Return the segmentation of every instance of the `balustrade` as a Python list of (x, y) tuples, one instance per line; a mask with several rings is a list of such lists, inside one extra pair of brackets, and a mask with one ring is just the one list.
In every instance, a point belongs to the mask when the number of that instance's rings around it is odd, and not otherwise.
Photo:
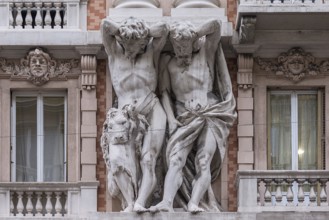
[[(86, 211), (96, 210), (96, 205), (94, 204), (90, 205), (90, 201), (95, 201), (97, 192), (97, 182), (92, 182), (66, 183), (62, 182), (54, 183), (36, 183), (15, 182), (11, 183), (0, 183), (0, 216), (31, 217), (45, 217), (49, 218), (56, 217), (75, 217)], [(80, 205), (84, 207), (84, 210), (80, 209)], [(89, 204), (89, 206), (85, 205)]]
[(327, 190), (329, 179), (329, 171), (239, 171), (237, 178), (238, 189), (239, 193), (239, 211), (276, 211), (280, 210), (285, 211), (321, 211), (329, 209)]
[(9, 24), (10, 28), (21, 29), (52, 29), (50, 28), (56, 29), (60, 29), (65, 28), (67, 23), (66, 18), (66, 4), (59, 2), (51, 3), (53, 2), (47, 2), (43, 3), (39, 2), (25, 2), (23, 3), (17, 2), (9, 4)]
[(11, 211), (11, 215), (19, 217), (20, 216), (43, 216), (50, 217), (54, 216), (58, 217), (66, 215), (67, 211), (65, 206), (67, 201), (67, 191), (11, 191), (11, 205), (10, 209)]

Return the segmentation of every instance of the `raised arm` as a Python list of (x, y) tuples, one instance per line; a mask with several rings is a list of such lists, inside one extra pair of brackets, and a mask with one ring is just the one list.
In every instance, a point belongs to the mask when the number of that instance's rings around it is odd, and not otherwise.
[(115, 36), (119, 34), (119, 24), (111, 20), (105, 19), (103, 19), (101, 25), (101, 30), (102, 38), (106, 53), (109, 54), (115, 50), (116, 41)]
[(150, 37), (153, 37), (153, 43), (154, 49), (160, 53), (166, 42), (167, 37), (169, 32), (169, 26), (167, 23), (163, 22), (159, 22), (151, 27), (149, 33)]
[(211, 51), (208, 52), (214, 52), (217, 50), (221, 35), (221, 24), (220, 20), (214, 19), (207, 21), (199, 26), (196, 31), (199, 38), (203, 36), (206, 36), (206, 39), (207, 49)]

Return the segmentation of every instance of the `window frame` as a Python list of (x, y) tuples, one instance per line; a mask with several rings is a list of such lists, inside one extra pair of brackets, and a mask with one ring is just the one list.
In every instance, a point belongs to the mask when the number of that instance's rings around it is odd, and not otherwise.
[(271, 119), (270, 108), (270, 97), (272, 94), (285, 95), (290, 95), (291, 117), (290, 125), (291, 127), (291, 161), (292, 165), (291, 170), (295, 171), (300, 170), (298, 166), (298, 105), (298, 95), (312, 94), (317, 96), (317, 118), (318, 120), (317, 125), (318, 129), (317, 134), (317, 154), (318, 160), (317, 169), (319, 170), (323, 169), (322, 154), (322, 135), (324, 135), (322, 130), (323, 118), (324, 111), (323, 110), (322, 95), (323, 92), (321, 88), (316, 89), (307, 89), (309, 90), (301, 89), (302, 90), (295, 89), (291, 89), (287, 90), (283, 89), (268, 89), (267, 94), (267, 125), (268, 123), (267, 132), (267, 169), (271, 171), (271, 137), (270, 126), (271, 122), (270, 117)]
[(37, 159), (37, 182), (44, 182), (43, 178), (44, 168), (43, 154), (44, 150), (43, 146), (44, 140), (43, 133), (44, 135), (44, 124), (43, 97), (64, 97), (64, 169), (63, 173), (64, 177), (63, 182), (67, 182), (67, 135), (68, 123), (67, 119), (68, 113), (68, 99), (67, 92), (63, 91), (12, 91), (11, 96), (11, 109), (10, 113), (11, 117), (11, 163), (11, 182), (16, 182), (16, 97), (37, 97)]

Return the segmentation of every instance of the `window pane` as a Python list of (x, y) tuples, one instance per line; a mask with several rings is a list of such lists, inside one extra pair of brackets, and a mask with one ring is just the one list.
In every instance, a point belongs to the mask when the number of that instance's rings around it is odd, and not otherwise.
[(317, 94), (304, 94), (302, 95), (298, 95), (298, 170), (313, 170), (317, 169), (317, 117)]
[(37, 181), (37, 122), (37, 97), (16, 97), (16, 181), (20, 182)]
[(65, 124), (64, 119), (64, 97), (44, 97), (43, 101), (44, 115), (44, 181), (64, 181), (64, 128)]
[(291, 96), (289, 95), (275, 94), (271, 94), (270, 101), (270, 131), (271, 139), (270, 143), (271, 145), (271, 169), (277, 170), (288, 169), (292, 169), (291, 153), (292, 149), (291, 144)]

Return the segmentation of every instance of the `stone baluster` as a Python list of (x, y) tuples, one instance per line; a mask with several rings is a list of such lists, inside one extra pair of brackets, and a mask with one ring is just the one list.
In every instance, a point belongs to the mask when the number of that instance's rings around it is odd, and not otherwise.
[(265, 185), (264, 203), (264, 206), (272, 206), (272, 200), (271, 202), (272, 197), (270, 189), (271, 187), (272, 179), (264, 179)]
[(316, 194), (314, 188), (317, 180), (315, 179), (310, 179), (307, 181), (311, 184), (310, 185), (309, 200), (310, 206), (317, 206), (316, 199)]
[(321, 187), (320, 194), (320, 206), (328, 206), (327, 196), (326, 189), (326, 184), (328, 180), (329, 179), (321, 179), (319, 180), (320, 184), (320, 189)]
[(14, 206), (13, 199), (14, 193), (12, 192), (10, 192), (10, 215), (14, 215)]
[(297, 179), (298, 187), (298, 196), (297, 194), (298, 201), (298, 206), (303, 206), (304, 204), (305, 195), (304, 192), (303, 188), (305, 180), (306, 179)]
[(293, 202), (294, 196), (292, 188), (294, 180), (295, 179), (288, 179), (284, 180), (287, 182), (287, 193), (286, 197), (287, 201), (287, 206), (294, 206)]
[(14, 24), (13, 9), (14, 5), (13, 3), (9, 3), (9, 28), (12, 29), (14, 28)]
[(25, 26), (25, 29), (32, 29), (32, 16), (31, 12), (32, 4), (31, 2), (27, 3), (24, 3), (24, 4), (26, 8)]
[(280, 206), (284, 205), (282, 203), (282, 185), (283, 179), (277, 179), (275, 180), (276, 186), (276, 192), (275, 196), (276, 202), (276, 206)]
[(63, 5), (62, 9), (63, 13), (63, 28), (67, 26), (67, 7), (66, 6), (68, 5), (64, 4)]
[(260, 195), (260, 184), (261, 180), (259, 179), (257, 179), (257, 206), (261, 206)]
[(36, 10), (35, 23), (35, 27), (33, 28), (37, 29), (41, 29), (43, 25), (42, 18), (42, 3), (40, 2), (36, 2), (35, 4)]
[(55, 192), (56, 199), (55, 204), (55, 209), (56, 213), (55, 211), (55, 216), (59, 217), (62, 216), (61, 210), (62, 212), (62, 206), (60, 202), (60, 200), (62, 192)]
[(15, 28), (17, 29), (21, 29), (23, 28), (22, 23), (23, 25), (23, 20), (21, 12), (22, 10), (23, 3), (15, 3), (17, 13), (16, 18), (16, 24)]
[(64, 206), (64, 214), (65, 216), (68, 212), (68, 194), (66, 191), (64, 194), (64, 199), (65, 197), (64, 201), (65, 205)]
[(26, 192), (27, 197), (26, 210), (26, 216), (33, 216), (33, 209), (32, 198), (33, 192)]
[(44, 3), (44, 5), (46, 9), (46, 14), (44, 20), (44, 27), (45, 29), (49, 29), (53, 28), (51, 26), (51, 17), (50, 12), (52, 4), (53, 3), (51, 3), (47, 2), (49, 3)]
[(23, 197), (23, 192), (19, 191), (18, 193), (17, 191), (18, 203), (17, 201), (17, 205), (16, 209), (17, 207), (17, 212), (16, 216), (18, 217), (23, 216), (24, 207), (22, 199)]
[(42, 192), (36, 192), (37, 199), (35, 208), (36, 210), (36, 216), (42, 216), (42, 205), (41, 201), (42, 197)]
[(54, 27), (56, 29), (60, 29), (61, 27), (61, 21), (60, 10), (62, 3), (58, 2), (54, 3), (54, 5), (56, 9), (56, 14), (54, 20), (54, 24), (55, 22)]
[(46, 211), (46, 215), (44, 215), (48, 217), (52, 216), (52, 211), (53, 207), (51, 202), (52, 192), (46, 192), (46, 205), (45, 207)]

